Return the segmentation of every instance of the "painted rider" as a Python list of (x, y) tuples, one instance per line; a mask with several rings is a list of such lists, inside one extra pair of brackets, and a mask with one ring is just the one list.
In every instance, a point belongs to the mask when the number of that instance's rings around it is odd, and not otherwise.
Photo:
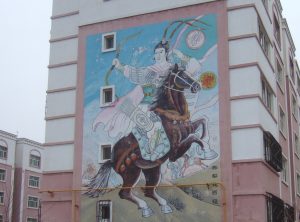
[[(142, 156), (144, 159), (153, 161), (162, 157), (170, 150), (170, 144), (166, 134), (161, 123), (160, 117), (153, 112), (149, 110), (149, 105), (155, 100), (156, 90), (162, 85), (172, 68), (172, 64), (168, 60), (169, 50), (169, 46), (168, 42), (159, 42), (154, 49), (154, 64), (150, 66), (137, 68), (129, 65), (122, 65), (118, 59), (113, 59), (112, 65), (133, 83), (139, 85), (142, 89), (144, 95), (142, 100), (136, 107), (130, 99), (128, 99), (123, 102), (117, 108), (128, 116), (136, 125), (132, 130), (133, 135), (135, 136), (139, 143)], [(183, 63), (188, 64), (191, 59), (190, 57), (186, 56), (178, 50), (174, 49), (172, 51)]]

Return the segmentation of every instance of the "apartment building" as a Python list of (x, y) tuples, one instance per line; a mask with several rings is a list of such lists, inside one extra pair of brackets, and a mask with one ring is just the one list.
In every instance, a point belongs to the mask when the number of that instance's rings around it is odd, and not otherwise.
[(2, 131), (0, 131), (0, 221), (9, 221), (6, 219), (11, 218), (12, 214), (13, 192), (14, 183), (15, 163), (15, 155), (16, 139), (16, 135), (12, 134)]
[(160, 1), (133, 0), (61, 1), (53, 0), (53, 7), (50, 46), (49, 75), (46, 110), (46, 131), (44, 172), (43, 179), (42, 214), (46, 221), (181, 221), (185, 220), (224, 221), (297, 221), (299, 217), (300, 168), (299, 123), (299, 91), (300, 83), (299, 68), (295, 58), (295, 47), (286, 21), (282, 16), (282, 7), (279, 0), (184, 0)]
[(40, 211), (39, 207), (40, 205), (40, 198), (41, 194), (39, 193), (42, 176), (43, 150), (42, 144), (36, 142), (25, 138), (18, 138), (17, 135), (0, 130), (0, 211), (0, 221), (9, 221), (7, 222), (15, 221), (38, 222)]
[(44, 160), (43, 149), (42, 144), (36, 142), (28, 139), (22, 138), (17, 138), (16, 155), (15, 173), (14, 192), (14, 206), (13, 221), (28, 222), (37, 222), (41, 220), (40, 213), (40, 199), (41, 195), (40, 191), (42, 179), (42, 168)]

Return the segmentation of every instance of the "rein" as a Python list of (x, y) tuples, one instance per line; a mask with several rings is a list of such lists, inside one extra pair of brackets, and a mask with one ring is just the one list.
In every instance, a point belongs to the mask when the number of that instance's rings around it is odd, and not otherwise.
[[(182, 116), (178, 111), (174, 110), (166, 110), (159, 108), (155, 108), (154, 111), (160, 115), (163, 116), (172, 121), (180, 121), (178, 122), (184, 121), (188, 121), (190, 118), (190, 113), (188, 110), (188, 106), (186, 102), (184, 105), (184, 113)], [(170, 102), (174, 103), (172, 96), (170, 92), (170, 91), (174, 91), (182, 93), (185, 90), (179, 90), (169, 86), (167, 84), (162, 86), (166, 88), (169, 90), (168, 95)], [(175, 85), (175, 79), (178, 78), (182, 78), (177, 76), (179, 72), (176, 73), (171, 73), (171, 75), (175, 75), (174, 82)], [(169, 84), (170, 86), (170, 81)]]

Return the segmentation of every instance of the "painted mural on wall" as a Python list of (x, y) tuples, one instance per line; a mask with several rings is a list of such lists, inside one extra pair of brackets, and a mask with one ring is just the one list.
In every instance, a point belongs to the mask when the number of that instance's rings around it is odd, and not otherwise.
[[(219, 164), (220, 152), (219, 129), (218, 76), (217, 17), (214, 13), (195, 17), (184, 18), (115, 31), (116, 49), (108, 52), (102, 52), (102, 33), (86, 37), (86, 67), (84, 93), (84, 114), (82, 186), (90, 190), (82, 194), (81, 215), (83, 221), (90, 221), (91, 214), (95, 219), (95, 203), (99, 200), (113, 200), (114, 208), (123, 217), (115, 217), (113, 221), (181, 221), (185, 218), (202, 218), (206, 221), (220, 221), (221, 214), (220, 199), (220, 188), (204, 184), (219, 181)], [(113, 87), (113, 102), (108, 105), (101, 106), (101, 89)], [(101, 161), (101, 145), (112, 144), (112, 160)]]

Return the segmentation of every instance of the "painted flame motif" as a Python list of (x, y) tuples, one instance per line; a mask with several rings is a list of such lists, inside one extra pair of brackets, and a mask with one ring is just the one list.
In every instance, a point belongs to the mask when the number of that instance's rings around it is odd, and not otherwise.
[(217, 83), (217, 79), (216, 75), (212, 72), (204, 72), (206, 73), (202, 73), (199, 79), (200, 83), (201, 83), (202, 89), (211, 89), (215, 87)]

